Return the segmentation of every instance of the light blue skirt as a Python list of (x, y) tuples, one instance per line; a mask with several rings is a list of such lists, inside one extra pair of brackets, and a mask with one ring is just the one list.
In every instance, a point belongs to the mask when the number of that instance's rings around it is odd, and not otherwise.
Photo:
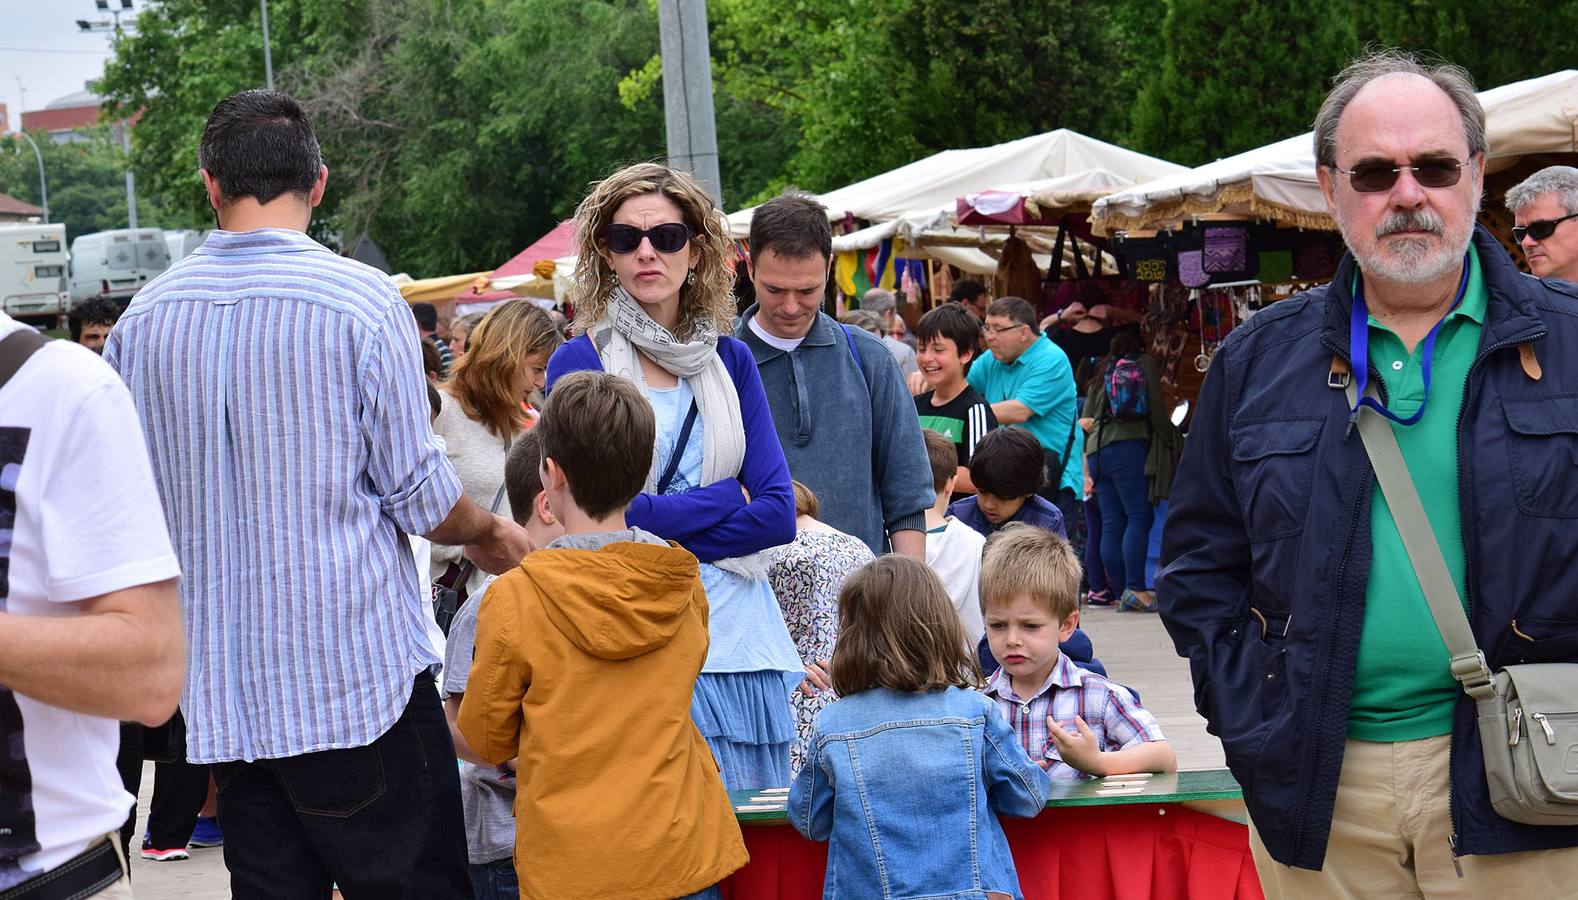
[(784, 673), (772, 670), (735, 673), (702, 673), (698, 676), (691, 705), (692, 718), (717, 759), (726, 788), (730, 790), (756, 790), (764, 788), (790, 786), (790, 747), (795, 737), (795, 727)]

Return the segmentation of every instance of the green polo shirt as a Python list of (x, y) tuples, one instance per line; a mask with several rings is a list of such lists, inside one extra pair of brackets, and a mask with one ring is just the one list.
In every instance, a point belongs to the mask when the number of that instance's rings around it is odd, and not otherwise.
[[(1434, 621), (1383, 493), (1377, 485), (1374, 489), (1371, 526), (1372, 560), (1347, 733), (1353, 739), (1388, 742), (1413, 740), (1450, 733), (1454, 701), (1460, 689), (1448, 670), (1450, 657)], [(1468, 287), (1461, 303), (1443, 322), (1434, 345), (1431, 392), (1422, 418), (1412, 426), (1391, 425), (1460, 596), (1465, 596), (1465, 556), (1459, 498), (1457, 425), (1466, 389), (1467, 376), (1478, 351), (1488, 296), (1475, 252), (1469, 252)], [(1391, 411), (1407, 418), (1425, 401), (1422, 340), (1410, 354), (1395, 334), (1370, 317), (1369, 363), (1382, 373)]]
[(1065, 352), (1044, 335), (1035, 340), (1011, 363), (1002, 363), (991, 352), (984, 352), (972, 363), (967, 378), (969, 384), (991, 404), (1017, 399), (1031, 411), (1031, 417), (1019, 425), (1034, 436), (1043, 449), (1062, 457), (1067, 447), (1069, 461), (1064, 467), (1061, 486), (1071, 488), (1079, 497), (1083, 488), (1083, 432), (1075, 426), (1080, 405), (1075, 386), (1072, 367)]

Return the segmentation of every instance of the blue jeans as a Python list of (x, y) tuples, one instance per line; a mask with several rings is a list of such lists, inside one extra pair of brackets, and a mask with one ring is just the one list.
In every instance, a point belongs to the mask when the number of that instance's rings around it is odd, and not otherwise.
[(719, 900), (721, 896), (720, 888), (715, 885), (681, 898), (677, 898), (677, 900)]
[(406, 709), (389, 730), (365, 747), (321, 751), (288, 758), (225, 762), (212, 765), (218, 791), (218, 816), (225, 834), (224, 855), (235, 900), (271, 898), (328, 898), (334, 882), (347, 900), (401, 898), (428, 900), (468, 900), (472, 897), (458, 772), (454, 748), (431, 673), (418, 674)]
[(1150, 531), (1154, 521), (1154, 510), (1149, 501), (1149, 483), (1144, 471), (1150, 443), (1145, 440), (1125, 440), (1106, 445), (1093, 456), (1097, 496), (1102, 520), (1101, 557), (1114, 589), (1145, 590), (1145, 566)]
[(518, 879), (512, 858), (506, 858), (483, 864), (473, 864), (469, 867), (475, 900), (519, 900), (520, 893)]
[(1082, 559), (1089, 591), (1093, 593), (1105, 592), (1109, 587), (1101, 554), (1102, 538), (1102, 522), (1099, 499), (1094, 493), (1091, 498), (1082, 504), (1086, 523), (1087, 545)]

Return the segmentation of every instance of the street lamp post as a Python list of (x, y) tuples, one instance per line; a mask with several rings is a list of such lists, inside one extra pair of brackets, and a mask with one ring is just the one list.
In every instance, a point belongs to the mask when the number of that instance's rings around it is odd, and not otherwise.
[(33, 138), (24, 131), (18, 130), (17, 134), (26, 140), (31, 146), (38, 164), (41, 196), (41, 202), (44, 212), (44, 224), (50, 224), (50, 214), (44, 165), (39, 148)]
[(268, 91), (274, 91), (274, 86), (270, 42), (267, 0), (260, 0), (261, 18), (261, 23), (263, 35), (263, 42), (265, 73), (265, 86)]

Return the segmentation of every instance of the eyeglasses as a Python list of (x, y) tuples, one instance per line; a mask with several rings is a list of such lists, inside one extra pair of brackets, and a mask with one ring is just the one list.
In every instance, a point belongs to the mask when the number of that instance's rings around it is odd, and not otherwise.
[(1531, 237), (1536, 241), (1543, 241), (1551, 237), (1559, 224), (1573, 218), (1578, 218), (1578, 212), (1555, 219), (1534, 221), (1525, 226), (1514, 226), (1511, 231), (1516, 243), (1522, 243), (1525, 237)]
[(1018, 323), (1008, 326), (1000, 326), (984, 325), (983, 330), (993, 334), (1000, 335), (1012, 331), (1021, 327), (1029, 327), (1023, 323)]
[(610, 224), (603, 231), (604, 242), (610, 252), (622, 254), (633, 252), (639, 247), (643, 238), (650, 240), (653, 248), (659, 252), (668, 253), (678, 252), (686, 246), (691, 236), (690, 228), (682, 223), (664, 223), (645, 230), (622, 224)]
[(1351, 186), (1356, 192), (1369, 193), (1386, 191), (1393, 187), (1402, 171), (1410, 171), (1418, 185), (1427, 188), (1446, 188), (1458, 184), (1461, 178), (1461, 170), (1468, 162), (1447, 158), (1422, 160), (1411, 165), (1393, 166), (1385, 162), (1363, 163), (1350, 170), (1344, 170), (1336, 166), (1330, 167), (1335, 171), (1349, 177)]

